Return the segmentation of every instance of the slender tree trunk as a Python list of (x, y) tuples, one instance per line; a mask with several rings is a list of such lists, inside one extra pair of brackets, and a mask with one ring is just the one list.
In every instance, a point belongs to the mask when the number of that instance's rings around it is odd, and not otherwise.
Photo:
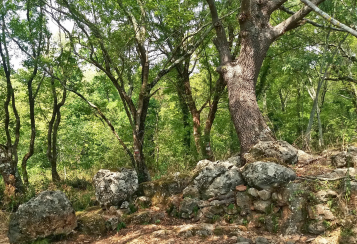
[(189, 119), (189, 113), (190, 113), (186, 102), (182, 94), (184, 94), (184, 91), (180, 90), (183, 88), (180, 86), (179, 87), (178, 85), (177, 90), (179, 101), (179, 105), (181, 110), (182, 116), (182, 120), (184, 131), (184, 133), (183, 144), (187, 151), (187, 153), (190, 149), (191, 145), (191, 135)]
[(60, 103), (58, 103), (57, 96), (57, 94), (54, 82), (54, 78), (52, 76), (51, 81), (51, 86), (53, 98), (53, 107), (51, 120), (49, 122), (47, 138), (47, 157), (51, 165), (51, 167), (52, 181), (57, 182), (61, 180), (57, 170), (57, 138), (58, 130), (61, 119), (61, 114), (60, 110), (61, 108), (64, 104), (67, 96), (66, 89), (64, 89), (62, 95), (62, 99)]
[(213, 160), (214, 158), (211, 145), (211, 131), (212, 127), (218, 108), (218, 104), (224, 90), (226, 86), (222, 77), (221, 77), (216, 81), (215, 88), (213, 98), (213, 100), (209, 108), (209, 112), (207, 117), (206, 119), (204, 131), (203, 141), (204, 147), (204, 154), (203, 152), (204, 157), (210, 160)]
[(37, 67), (35, 67), (35, 69), (32, 75), (32, 76), (28, 82), (28, 93), (29, 99), (28, 99), (30, 110), (30, 116), (31, 132), (29, 150), (25, 155), (23, 158), (22, 163), (22, 170), (24, 183), (26, 184), (30, 183), (28, 181), (27, 162), (29, 159), (34, 153), (34, 147), (36, 134), (35, 115), (34, 107), (35, 99), (33, 92), (32, 86), (33, 80), (37, 73)]
[[(0, 145), (0, 172), (3, 177), (5, 185), (5, 196), (10, 198), (16, 193), (23, 193), (25, 189), (24, 188), (23, 183), (21, 177), (18, 172), (17, 166), (18, 160), (18, 152), (17, 150), (19, 142), (20, 136), (20, 118), (16, 107), (14, 90), (13, 89), (11, 79), (11, 74), (10, 61), (5, 32), (5, 19), (4, 15), (0, 15), (2, 24), (0, 39), (0, 49), (1, 65), (3, 70), (5, 74), (6, 84), (6, 98), (4, 103), (5, 117), (4, 124), (4, 128), (6, 139), (6, 145)], [(11, 104), (12, 112), (15, 118), (15, 127), (14, 129), (15, 139), (13, 143), (12, 141), (10, 126), (10, 110), (9, 112), (10, 102)]]

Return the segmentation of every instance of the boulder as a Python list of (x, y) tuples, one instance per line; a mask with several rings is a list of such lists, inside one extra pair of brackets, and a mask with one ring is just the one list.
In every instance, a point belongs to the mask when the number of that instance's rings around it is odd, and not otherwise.
[(339, 168), (349, 167), (353, 167), (357, 166), (357, 150), (356, 152), (353, 146), (353, 149), (349, 148), (350, 149), (346, 152), (341, 152), (333, 156), (331, 156), (331, 162), (334, 167)]
[(268, 160), (271, 161), (273, 160), (280, 163), (293, 164), (297, 163), (298, 159), (298, 150), (291, 145), (285, 141), (261, 141), (254, 145), (245, 157), (250, 162), (260, 161), (264, 161)]
[[(238, 168), (232, 163), (228, 161), (220, 162), (221, 161), (213, 162), (204, 162), (204, 168), (201, 164), (196, 167), (195, 172), (197, 172), (193, 180), (188, 187), (184, 190), (184, 194), (193, 196), (196, 198), (206, 199), (213, 198), (219, 196), (224, 195), (235, 190), (236, 186), (244, 184), (244, 181)], [(197, 167), (200, 169), (198, 171)]]
[(102, 169), (97, 172), (93, 179), (94, 184), (95, 188), (95, 192), (96, 198), (102, 207), (108, 209), (112, 206), (120, 206), (121, 203), (129, 199), (138, 189), (138, 179), (136, 171), (132, 169), (123, 168), (117, 172), (113, 172), (109, 170)]
[(19, 206), (18, 210), (13, 214), (11, 215), (10, 219), (8, 235), (10, 242), (18, 244), (31, 242), (39, 238), (44, 238), (51, 235), (68, 234), (77, 226), (77, 219), (72, 205), (64, 193), (60, 191), (46, 191), (41, 193), (36, 197), (25, 203)]
[(269, 189), (273, 187), (283, 186), (296, 179), (296, 173), (291, 169), (275, 163), (269, 162), (261, 162), (257, 162), (251, 163), (245, 166), (242, 173), (243, 177), (250, 187), (254, 187), (260, 189)]

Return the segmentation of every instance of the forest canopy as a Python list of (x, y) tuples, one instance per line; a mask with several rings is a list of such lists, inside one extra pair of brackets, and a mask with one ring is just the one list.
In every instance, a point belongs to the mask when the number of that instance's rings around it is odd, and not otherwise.
[(150, 0), (84, 1), (9, 0), (0, 2), (0, 173), (9, 193), (23, 191), (33, 175), (50, 173), (52, 181), (60, 181), (70, 172), (103, 168), (133, 167), (138, 173), (140, 182), (145, 182), (171, 172), (190, 170), (199, 159), (216, 160), (240, 154), (244, 162), (244, 154), (260, 140), (284, 140), (299, 148), (309, 151), (321, 151), (330, 147), (345, 147), (356, 142), (357, 96), (356, 77), (357, 59), (356, 22), (357, 18), (355, 1), (293, 0), (240, 0), (204, 1)]

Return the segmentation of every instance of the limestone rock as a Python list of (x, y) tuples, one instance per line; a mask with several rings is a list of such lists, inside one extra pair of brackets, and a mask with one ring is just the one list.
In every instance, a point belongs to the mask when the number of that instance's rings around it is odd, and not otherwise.
[(244, 181), (238, 168), (233, 164), (228, 161), (220, 162), (200, 161), (198, 165), (195, 170), (197, 173), (190, 185), (183, 190), (184, 196), (197, 198), (205, 200), (212, 198), (221, 196), (229, 193), (230, 192), (234, 191), (236, 186), (244, 184)]
[(138, 208), (143, 208), (141, 209), (147, 208), (151, 206), (151, 203), (150, 198), (149, 198), (145, 196), (142, 196), (138, 197), (135, 201), (135, 206)]
[(283, 206), (281, 229), (284, 235), (291, 235), (296, 234), (300, 232), (306, 219), (305, 216), (304, 211), (306, 204), (306, 199), (298, 194), (306, 189), (299, 183), (290, 183), (281, 190), (281, 197), (280, 201), (285, 204), (287, 204)]
[(258, 195), (262, 200), (266, 200), (270, 199), (271, 195), (271, 191), (265, 190), (260, 190), (262, 191), (258, 191)]
[(129, 199), (138, 189), (138, 179), (136, 171), (132, 169), (123, 168), (120, 172), (114, 172), (107, 170), (102, 169), (97, 172), (93, 179), (95, 188), (95, 192), (96, 198), (102, 207), (109, 208), (112, 206), (119, 206), (123, 202)]
[(20, 205), (16, 213), (12, 214), (10, 219), (8, 236), (11, 244), (12, 242), (17, 244), (30, 242), (35, 240), (38, 238), (43, 238), (51, 235), (66, 234), (70, 233), (77, 225), (77, 219), (72, 205), (63, 192), (59, 191), (45, 191), (40, 194), (26, 203)]
[(259, 197), (258, 192), (258, 190), (254, 188), (249, 188), (247, 192), (247, 193), (253, 197)]
[(245, 166), (242, 173), (243, 177), (250, 187), (254, 187), (260, 189), (269, 189), (275, 187), (282, 186), (296, 179), (296, 175), (293, 170), (278, 164), (270, 162), (261, 162), (257, 162), (251, 163)]
[(267, 159), (271, 161), (272, 159), (277, 160), (277, 162), (289, 164), (293, 164), (297, 163), (298, 159), (298, 150), (291, 145), (285, 141), (261, 141), (252, 147), (252, 148), (249, 153), (248, 157), (247, 157), (250, 162)]
[(307, 163), (312, 160), (316, 159), (317, 157), (313, 155), (307, 153), (301, 150), (298, 150), (297, 154), (298, 158), (298, 163), (303, 163), (301, 164)]
[(308, 206), (308, 211), (309, 217), (310, 219), (319, 220), (331, 220), (335, 219), (335, 218), (328, 206), (322, 204), (318, 204), (314, 206)]
[(193, 185), (191, 185), (187, 187), (183, 190), (183, 197), (198, 198), (200, 197), (200, 194), (198, 189), (197, 186)]
[(228, 158), (227, 161), (232, 164), (239, 168), (242, 166), (241, 163), (240, 156), (233, 156), (235, 157)]
[(347, 151), (348, 152), (341, 152), (335, 155), (331, 156), (331, 162), (333, 166), (337, 168), (350, 167), (356, 167), (357, 165), (357, 148), (355, 147), (349, 147)]
[(270, 244), (269, 240), (264, 237), (257, 237), (255, 240), (255, 244)]
[(165, 218), (165, 214), (164, 212), (148, 210), (144, 210), (146, 211), (141, 211), (122, 217), (122, 221), (126, 223), (127, 224), (137, 225), (140, 224), (152, 224)]
[(326, 229), (326, 228), (323, 223), (322, 221), (317, 221), (319, 222), (313, 222), (308, 225), (308, 231), (309, 233), (318, 235), (324, 233)]
[(184, 198), (180, 204), (179, 210), (182, 218), (189, 218), (193, 217), (194, 214), (197, 213), (198, 209), (199, 209), (198, 204), (199, 200), (196, 199), (186, 198), (185, 199)]
[(254, 202), (254, 210), (261, 212), (266, 213), (269, 207), (270, 208), (271, 206), (271, 201), (267, 201), (259, 200)]
[(243, 179), (239, 170), (237, 167), (234, 166), (228, 170), (224, 173), (213, 180), (213, 181), (205, 191), (203, 192), (202, 196), (205, 200), (206, 199), (220, 195), (226, 194), (231, 191), (234, 190), (237, 185), (240, 185), (244, 183)]
[(252, 204), (251, 200), (247, 194), (243, 192), (237, 192), (236, 197), (236, 202), (237, 206), (240, 210), (240, 215), (244, 216), (247, 215), (250, 211), (250, 207)]
[(334, 198), (336, 198), (338, 195), (335, 191), (331, 190), (322, 190), (318, 191), (315, 195), (317, 200), (319, 200), (321, 202), (326, 202), (331, 199)]

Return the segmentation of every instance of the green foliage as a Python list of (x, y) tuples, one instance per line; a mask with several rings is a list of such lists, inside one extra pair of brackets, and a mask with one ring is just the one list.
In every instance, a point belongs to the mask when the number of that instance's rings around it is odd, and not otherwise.
[(117, 232), (118, 232), (122, 229), (126, 228), (126, 224), (123, 222), (119, 222), (117, 226)]

